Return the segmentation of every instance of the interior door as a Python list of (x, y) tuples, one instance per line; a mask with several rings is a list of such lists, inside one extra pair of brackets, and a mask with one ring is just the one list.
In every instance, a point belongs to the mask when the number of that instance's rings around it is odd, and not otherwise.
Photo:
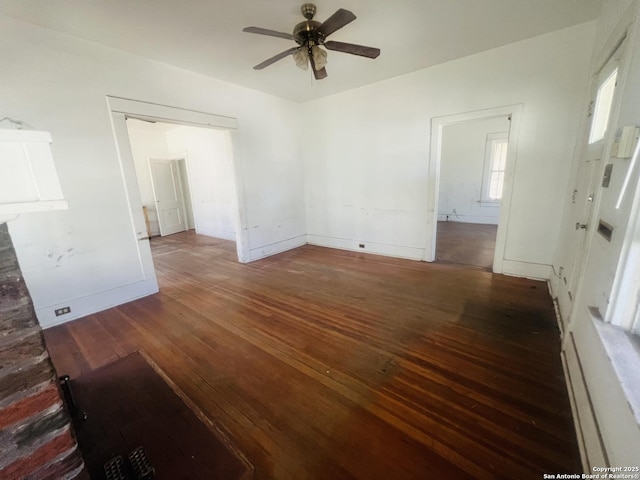
[(584, 134), (582, 149), (582, 158), (578, 168), (575, 186), (572, 192), (572, 201), (569, 212), (567, 228), (571, 233), (565, 255), (568, 260), (562, 268), (558, 299), (560, 310), (562, 314), (563, 328), (567, 325), (587, 256), (588, 243), (585, 239), (594, 226), (590, 224), (602, 178), (602, 159), (608, 131), (608, 121), (614, 101), (622, 49), (621, 45), (600, 71), (595, 79), (593, 91), (593, 99), (589, 107), (590, 126)]
[(184, 231), (187, 229), (185, 220), (183, 194), (176, 161), (174, 160), (154, 159), (150, 159), (150, 167), (156, 211), (161, 236), (164, 236)]

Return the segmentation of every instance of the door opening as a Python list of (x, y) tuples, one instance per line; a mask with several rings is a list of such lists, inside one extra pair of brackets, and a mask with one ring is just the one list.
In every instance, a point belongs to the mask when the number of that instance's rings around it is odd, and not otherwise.
[(508, 106), (436, 118), (432, 119), (431, 142), (431, 153), (429, 167), (429, 213), (428, 222), (429, 232), (425, 260), (430, 261), (438, 260), (478, 266), (497, 273), (502, 273), (515, 158), (517, 132), (522, 109), (521, 105)]
[(126, 121), (142, 204), (147, 216), (151, 237), (158, 235), (165, 236), (191, 229), (202, 235), (236, 241), (235, 194), (235, 182), (231, 160), (227, 146), (226, 131), (157, 122), (150, 122), (128, 117)]
[[(243, 182), (241, 169), (236, 169), (233, 159), (233, 139), (232, 132), (238, 127), (236, 118), (211, 114), (193, 110), (111, 96), (107, 96), (106, 100), (111, 116), (112, 127), (125, 190), (134, 242), (137, 247), (138, 257), (148, 292), (158, 292), (158, 285), (149, 238), (149, 226), (145, 219), (142, 201), (127, 123), (129, 117), (153, 123), (162, 122), (173, 125), (192, 126), (214, 132), (225, 139), (220, 144), (228, 160), (229, 177), (232, 178), (232, 185), (227, 186), (231, 193), (231, 206), (227, 207), (235, 235), (235, 244), (238, 261), (245, 263), (249, 257), (248, 242), (244, 233), (246, 222), (243, 196), (237, 193), (242, 191)], [(206, 229), (212, 226), (207, 224), (200, 226), (195, 220), (196, 228)], [(190, 158), (186, 157), (185, 164), (190, 165)], [(192, 201), (196, 196), (196, 192), (192, 190)], [(204, 218), (212, 218), (205, 211)], [(196, 204), (192, 202), (195, 210)]]
[(438, 205), (438, 217), (436, 243), (436, 260), (478, 266), (488, 270), (492, 270), (504, 181), (510, 123), (509, 116), (474, 120), (444, 126), (442, 136)]

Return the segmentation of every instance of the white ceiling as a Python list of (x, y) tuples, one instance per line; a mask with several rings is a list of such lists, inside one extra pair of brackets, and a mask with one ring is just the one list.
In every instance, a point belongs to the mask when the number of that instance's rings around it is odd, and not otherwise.
[(261, 71), (252, 70), (253, 66), (270, 57), (295, 45), (293, 41), (241, 32), (244, 26), (255, 26), (290, 33), (294, 25), (303, 19), (300, 13), (301, 0), (76, 0), (54, 1), (30, 0), (0, 0), (0, 12), (8, 16), (167, 63), (212, 77), (299, 102), (311, 100), (389, 78), (594, 19), (598, 14), (603, 0), (398, 0), (317, 0), (316, 20), (323, 21), (339, 8), (349, 9), (359, 18), (332, 35), (329, 39), (381, 48), (381, 55), (375, 60), (330, 51), (327, 64), (328, 78), (320, 81), (312, 80), (311, 73), (296, 68), (292, 58), (286, 58)]

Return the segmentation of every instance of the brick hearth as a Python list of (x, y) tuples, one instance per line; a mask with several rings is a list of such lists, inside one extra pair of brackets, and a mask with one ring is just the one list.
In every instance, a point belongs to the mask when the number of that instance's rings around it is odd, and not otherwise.
[(44, 342), (43, 334), (36, 318), (30, 295), (23, 279), (6, 223), (0, 225), (0, 478), (9, 480), (18, 479), (38, 480), (67, 478), (88, 479), (72, 428), (69, 415), (64, 405), (54, 369)]

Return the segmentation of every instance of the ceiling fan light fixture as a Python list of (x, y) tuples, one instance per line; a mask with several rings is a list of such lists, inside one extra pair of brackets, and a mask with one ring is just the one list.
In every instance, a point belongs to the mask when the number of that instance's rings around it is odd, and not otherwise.
[(319, 46), (330, 50), (373, 59), (378, 57), (380, 50), (376, 48), (348, 43), (333, 41), (325, 41), (328, 36), (355, 20), (356, 16), (350, 11), (340, 8), (333, 14), (321, 23), (313, 19), (316, 12), (316, 6), (310, 3), (304, 3), (301, 8), (301, 12), (306, 20), (297, 24), (291, 34), (254, 26), (246, 27), (242, 30), (245, 32), (292, 40), (298, 45), (279, 53), (253, 67), (256, 70), (261, 70), (290, 55), (294, 58), (296, 65), (303, 70), (308, 70), (311, 62), (314, 78), (320, 80), (326, 78), (327, 51)]
[(311, 47), (311, 54), (313, 58), (313, 62), (316, 70), (320, 70), (326, 66), (327, 62), (327, 51), (322, 49), (319, 46), (315, 45)]
[(292, 55), (297, 67), (304, 70), (308, 70), (308, 57), (307, 52), (305, 48), (300, 48)]

